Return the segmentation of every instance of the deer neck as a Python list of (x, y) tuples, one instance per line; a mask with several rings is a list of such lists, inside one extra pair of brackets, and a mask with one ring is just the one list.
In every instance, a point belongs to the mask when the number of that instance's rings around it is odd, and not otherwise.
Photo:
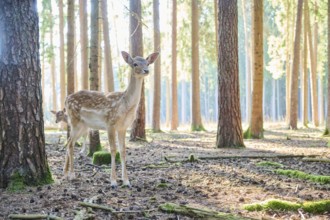
[(124, 95), (124, 99), (126, 100), (127, 107), (130, 108), (134, 107), (134, 106), (138, 105), (139, 101), (140, 101), (142, 86), (143, 82), (143, 78), (139, 78), (132, 76), (131, 76), (129, 84), (126, 90)]

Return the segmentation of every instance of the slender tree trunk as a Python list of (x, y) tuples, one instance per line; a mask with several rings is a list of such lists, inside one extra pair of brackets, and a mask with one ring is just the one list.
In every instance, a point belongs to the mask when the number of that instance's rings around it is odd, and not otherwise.
[(328, 7), (327, 11), (328, 17), (328, 24), (327, 22), (328, 29), (327, 27), (328, 33), (327, 31), (328, 39), (328, 49), (327, 53), (328, 59), (328, 86), (327, 91), (328, 89), (327, 110), (327, 114), (326, 129), (325, 134), (329, 134), (330, 126), (330, 4), (329, 0), (328, 1)]
[(252, 48), (253, 50), (253, 81), (252, 104), (252, 108), (250, 126), (250, 134), (251, 138), (263, 138), (263, 2), (258, 0), (254, 0), (253, 5), (253, 44)]
[[(154, 90), (153, 99), (152, 128), (154, 132), (158, 132), (161, 130), (160, 127), (160, 111), (161, 89), (161, 56), (155, 61), (154, 72)], [(153, 8), (154, 36), (154, 51), (159, 51), (161, 47), (160, 31), (159, 10), (159, 0), (153, 0)]]
[(229, 147), (244, 147), (242, 130), (239, 91), (238, 57), (238, 31), (237, 27), (238, 23), (237, 0), (218, 0), (219, 13), (218, 20), (219, 24), (218, 28), (219, 40), (218, 45), (219, 49), (218, 60), (218, 82), (219, 86), (218, 97), (219, 114), (217, 136), (216, 145), (218, 148)]
[(4, 188), (8, 187), (14, 190), (21, 190), (14, 187), (20, 184), (29, 185), (38, 185), (52, 182), (52, 178), (48, 165), (45, 149), (44, 123), (43, 118), (42, 102), (41, 79), (39, 45), (39, 21), (36, 0), (28, 1), (0, 1), (0, 45), (0, 135), (0, 188)]
[[(143, 45), (142, 26), (140, 22), (142, 18), (141, 15), (141, 0), (130, 0), (130, 4), (129, 8), (132, 13), (130, 16), (130, 26), (129, 30), (130, 42), (130, 53), (132, 57), (139, 56), (143, 57)], [(134, 141), (141, 140), (146, 140), (145, 125), (145, 101), (144, 86), (144, 82), (143, 82), (140, 101), (137, 111), (137, 117), (133, 123), (131, 132), (130, 136), (130, 140)], [(136, 15), (137, 16), (133, 16), (133, 14)]]
[(66, 94), (66, 89), (65, 70), (65, 62), (64, 43), (64, 24), (63, 5), (63, 0), (59, 0), (58, 2), (59, 12), (59, 28), (60, 48), (60, 98), (61, 110), (64, 109), (64, 105)]
[[(166, 97), (166, 126), (169, 127), (170, 127), (171, 121), (171, 106), (170, 108), (171, 103), (171, 99), (170, 95), (168, 95)], [(168, 77), (164, 78), (166, 79), (165, 84), (166, 82), (166, 90), (168, 94), (170, 94), (170, 92), (171, 88), (169, 74)], [(170, 71), (165, 71), (168, 72)]]
[(246, 8), (246, 1), (244, 0), (242, 0), (242, 8), (243, 6), (242, 14), (244, 31), (244, 35), (245, 45), (244, 43), (245, 49), (245, 54), (246, 52), (245, 59), (245, 63), (246, 83), (246, 119), (249, 123), (251, 119), (251, 71), (250, 64), (251, 62), (250, 57), (251, 57), (249, 44), (250, 38), (249, 34), (248, 36), (247, 25)]
[(290, 61), (291, 59), (290, 55), (291, 53), (291, 41), (290, 32), (291, 34), (290, 28), (291, 30), (290, 22), (290, 18), (291, 18), (290, 14), (291, 5), (290, 0), (287, 0), (287, 8), (286, 15), (287, 13), (286, 28), (286, 121), (288, 125), (290, 121), (290, 96), (291, 90), (290, 92), (291, 80), (291, 71), (290, 73), (291, 67)]
[(186, 123), (186, 116), (187, 112), (186, 107), (186, 101), (187, 95), (186, 95), (187, 93), (186, 84), (184, 79), (181, 80), (181, 86), (182, 84), (181, 89), (181, 119), (183, 124)]
[(303, 54), (302, 59), (303, 59), (302, 63), (303, 65), (302, 78), (301, 82), (302, 81), (302, 106), (303, 112), (302, 110), (303, 122), (304, 126), (308, 127), (308, 77), (307, 58), (308, 51), (307, 44), (307, 21), (308, 23), (307, 17), (308, 9), (306, 6), (306, 4), (304, 4), (304, 35), (303, 40), (304, 38), (303, 45)]
[(191, 102), (192, 106), (192, 130), (195, 131), (199, 131), (204, 130), (202, 123), (201, 113), (200, 108), (200, 91), (199, 68), (199, 15), (199, 9), (198, 0), (192, 0), (192, 5), (191, 3), (192, 11), (192, 65), (192, 77), (191, 75), (192, 83), (192, 99), (193, 101)]
[(102, 19), (101, 4), (101, 0), (97, 0), (99, 1), (98, 22), (99, 26), (98, 27), (99, 31), (98, 32), (98, 91), (102, 91), (102, 86), (103, 68), (103, 53), (101, 43), (102, 45)]
[(276, 81), (273, 77), (272, 80), (272, 104), (271, 102), (272, 110), (271, 108), (272, 121), (276, 121)]
[(298, 2), (297, 15), (296, 21), (295, 36), (294, 46), (293, 65), (291, 77), (291, 92), (290, 99), (291, 97), (290, 120), (290, 128), (293, 129), (297, 129), (298, 111), (298, 76), (299, 72), (300, 52), (300, 40), (301, 36), (302, 16), (302, 12), (303, 0), (299, 0)]
[(74, 41), (75, 37), (75, 27), (74, 6), (74, 0), (68, 0), (68, 12), (67, 19), (68, 23), (67, 34), (67, 93), (68, 95), (74, 93), (74, 87), (75, 83), (74, 74), (74, 53), (75, 45)]
[(310, 69), (310, 80), (311, 90), (312, 96), (311, 94), (312, 110), (312, 117), (314, 125), (317, 126), (319, 125), (318, 113), (318, 109), (317, 88), (316, 69), (316, 65), (314, 57), (313, 58), (314, 52), (314, 48), (313, 44), (312, 33), (310, 23), (309, 8), (308, 4), (308, 0), (305, 0), (305, 4), (307, 8), (307, 18), (306, 16), (307, 22), (307, 28), (309, 51), (311, 68)]
[(109, 31), (109, 25), (107, 7), (107, 0), (102, 0), (102, 6), (103, 28), (103, 33), (105, 57), (104, 58), (105, 61), (104, 66), (104, 82), (105, 82), (104, 86), (104, 90), (110, 92), (114, 91), (114, 82), (113, 69), (112, 60)]
[[(42, 85), (42, 93), (43, 101), (42, 103), (43, 111), (47, 110), (46, 109), (46, 105), (44, 99), (45, 101), (45, 72), (46, 74), (45, 67), (45, 45), (44, 43), (40, 44), (42, 45), (42, 52), (43, 56), (42, 54), (41, 69)], [(45, 34), (41, 34), (41, 38), (42, 42), (45, 42)]]
[(89, 88), (88, 67), (88, 37), (87, 26), (88, 19), (87, 21), (88, 16), (87, 9), (87, 0), (79, 0), (79, 5), (80, 31), (80, 35), (81, 55), (81, 79), (82, 77), (81, 84), (81, 88), (83, 89), (87, 89)]
[[(91, 0), (91, 29), (90, 37), (91, 35), (90, 44), (90, 60), (89, 64), (90, 70), (90, 90), (93, 90), (98, 91), (99, 89), (99, 58), (100, 60), (99, 53), (99, 19), (98, 21), (99, 15), (99, 1)], [(99, 132), (98, 130), (94, 130), (90, 132), (90, 137), (89, 135), (90, 140), (89, 155), (91, 156), (97, 151), (100, 149), (100, 141)]]
[[(50, 62), (51, 70), (52, 92), (52, 103), (53, 101), (52, 109), (55, 111), (57, 111), (57, 100), (56, 83), (56, 76), (55, 59), (55, 52), (53, 48), (54, 48), (53, 35), (53, 24), (52, 22), (50, 29), (50, 39), (51, 55)], [(50, 18), (48, 19), (52, 20), (53, 18), (53, 17), (50, 13)], [(52, 11), (52, 8), (50, 3), (50, 11)]]
[(177, 130), (179, 124), (178, 113), (178, 101), (177, 80), (177, 0), (172, 0), (172, 60), (171, 64), (172, 70), (172, 106), (171, 104), (172, 109), (171, 128), (171, 130)]

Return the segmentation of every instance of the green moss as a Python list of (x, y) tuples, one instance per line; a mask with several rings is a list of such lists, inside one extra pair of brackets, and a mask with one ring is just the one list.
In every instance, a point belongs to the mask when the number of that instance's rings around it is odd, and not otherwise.
[[(96, 165), (100, 165), (109, 164), (111, 163), (111, 153), (104, 151), (98, 151), (93, 154), (93, 158), (92, 163)], [(120, 155), (117, 151), (115, 159), (116, 163), (120, 163)]]
[(296, 211), (300, 208), (301, 208), (306, 212), (316, 214), (321, 214), (326, 212), (330, 212), (330, 200), (325, 200), (308, 202), (304, 202), (303, 204), (280, 200), (269, 200), (264, 202), (260, 203), (249, 204), (244, 206), (244, 209), (250, 211), (260, 211), (264, 210), (283, 211)]
[(276, 162), (267, 161), (263, 161), (261, 162), (260, 162), (256, 164), (257, 166), (266, 167), (273, 167), (280, 168), (285, 167), (281, 164)]
[(206, 130), (203, 125), (196, 126), (192, 125), (191, 127), (191, 131), (206, 131)]
[(199, 160), (192, 154), (190, 154), (188, 158), (188, 162), (196, 162)]
[[(97, 152), (102, 151), (102, 149), (103, 149), (101, 144), (99, 145), (97, 145), (97, 147), (94, 153), (95, 154)], [(90, 157), (94, 156), (93, 155), (89, 150), (88, 155)]]
[(315, 214), (321, 214), (325, 212), (330, 212), (330, 200), (323, 200), (321, 201), (311, 202), (307, 202), (303, 203), (303, 207), (302, 207), (305, 212), (307, 212)]
[(168, 188), (169, 187), (168, 184), (164, 183), (160, 183), (156, 186), (159, 188)]
[(323, 134), (323, 136), (329, 136), (330, 132), (329, 134), (329, 129), (327, 128), (325, 128), (325, 130)]
[(305, 173), (305, 172), (294, 170), (289, 170), (277, 169), (275, 172), (278, 174), (300, 179), (307, 180), (318, 183), (325, 184), (329, 184), (330, 182), (330, 176), (314, 175)]
[(243, 138), (246, 139), (262, 139), (263, 137), (263, 131), (264, 131), (262, 128), (262, 132), (257, 135), (253, 135), (251, 131), (251, 130), (250, 126), (244, 133), (243, 131)]
[(15, 192), (24, 190), (26, 188), (26, 184), (24, 183), (24, 179), (22, 175), (20, 174), (18, 173), (20, 172), (15, 172), (10, 178), (9, 184), (8, 185), (7, 190), (11, 192)]
[(273, 199), (275, 200), (268, 200), (264, 202), (260, 203), (249, 204), (244, 206), (244, 210), (245, 209), (249, 211), (255, 211), (268, 210), (287, 211), (297, 211), (302, 205), (300, 204), (287, 201), (279, 200)]

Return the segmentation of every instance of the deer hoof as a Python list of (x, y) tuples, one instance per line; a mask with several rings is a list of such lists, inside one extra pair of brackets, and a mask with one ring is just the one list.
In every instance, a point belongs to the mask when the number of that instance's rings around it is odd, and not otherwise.
[(69, 180), (73, 180), (76, 179), (75, 173), (74, 172), (70, 172), (72, 173), (69, 173), (68, 178)]
[(127, 180), (123, 182), (123, 186), (125, 187), (132, 188), (131, 184), (130, 184), (129, 180)]
[(116, 181), (111, 181), (111, 187), (112, 189), (116, 189), (118, 185)]

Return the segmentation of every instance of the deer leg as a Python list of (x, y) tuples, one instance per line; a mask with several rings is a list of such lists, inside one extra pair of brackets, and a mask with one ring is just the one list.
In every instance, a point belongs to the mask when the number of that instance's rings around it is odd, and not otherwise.
[(111, 153), (111, 176), (110, 180), (111, 182), (111, 186), (112, 188), (116, 188), (117, 187), (116, 166), (115, 160), (116, 154), (116, 146), (115, 137), (116, 137), (114, 129), (110, 128), (108, 128), (108, 136)]
[(88, 132), (88, 128), (87, 130), (86, 128), (85, 133), (84, 132), (82, 136), (83, 138), (83, 143), (81, 151), (78, 153), (85, 156), (86, 154), (87, 156), (87, 150), (86, 145)]
[(65, 164), (63, 170), (64, 177), (66, 178), (68, 174), (69, 166), (69, 162), (70, 158), (69, 157), (69, 146), (71, 143), (71, 139), (70, 136), (66, 145), (67, 149), (66, 149)]
[(122, 172), (122, 178), (124, 186), (128, 186), (129, 187), (131, 186), (128, 177), (126, 167), (126, 153), (125, 138), (126, 130), (121, 130), (123, 131), (118, 131), (118, 139), (120, 155), (121, 160)]

